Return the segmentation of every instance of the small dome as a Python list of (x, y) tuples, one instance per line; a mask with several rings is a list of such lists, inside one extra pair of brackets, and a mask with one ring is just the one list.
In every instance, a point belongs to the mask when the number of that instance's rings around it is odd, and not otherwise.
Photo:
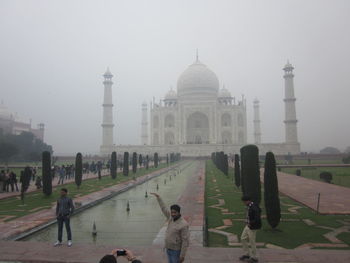
[(8, 120), (12, 120), (13, 118), (12, 114), (10, 113), (12, 112), (9, 112), (8, 108), (5, 106), (3, 102), (1, 102), (0, 107), (0, 118), (3, 119)]
[(196, 96), (197, 97), (217, 97), (219, 88), (219, 81), (215, 73), (211, 70), (205, 65), (198, 60), (194, 64), (190, 65), (180, 76), (177, 83), (177, 87), (178, 97)]
[(219, 95), (219, 97), (222, 98), (230, 98), (232, 97), (230, 92), (224, 87), (220, 90)]
[(170, 89), (166, 94), (165, 96), (165, 100), (170, 100), (177, 99), (177, 95), (175, 91), (172, 89)]

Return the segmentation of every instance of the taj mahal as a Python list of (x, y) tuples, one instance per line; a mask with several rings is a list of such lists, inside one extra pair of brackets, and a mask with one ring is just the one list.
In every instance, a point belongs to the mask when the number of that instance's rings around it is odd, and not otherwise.
[(293, 78), (294, 80), (293, 67), (288, 61), (284, 68), (284, 88), (285, 96), (284, 100), (285, 118), (284, 122), (285, 130), (285, 141), (280, 143), (262, 143), (261, 137), (259, 102), (256, 98), (253, 103), (254, 115), (253, 123), (254, 142), (247, 142), (247, 104), (244, 96), (238, 99), (232, 96), (229, 90), (224, 87), (220, 89), (219, 80), (216, 74), (208, 67), (200, 61), (197, 54), (195, 61), (178, 78), (176, 91), (171, 88), (166, 94), (163, 100), (157, 102), (153, 99), (150, 104), (143, 102), (141, 114), (142, 114), (140, 131), (141, 145), (115, 145), (113, 137), (114, 122), (113, 118), (112, 83), (113, 74), (108, 69), (103, 76), (104, 92), (102, 134), (102, 144), (100, 148), (101, 155), (107, 155), (114, 151), (120, 153), (125, 151), (146, 154), (157, 152), (162, 155), (173, 152), (177, 152), (186, 157), (199, 157), (210, 156), (212, 152), (221, 151), (228, 153), (239, 153), (240, 148), (249, 143), (257, 145), (261, 154), (271, 151), (279, 155), (300, 154), (300, 147), (297, 134), (297, 125)]

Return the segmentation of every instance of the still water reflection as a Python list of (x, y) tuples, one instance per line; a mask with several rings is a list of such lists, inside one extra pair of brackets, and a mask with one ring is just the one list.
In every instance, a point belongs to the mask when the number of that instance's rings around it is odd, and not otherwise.
[[(188, 163), (181, 166), (186, 168), (180, 173), (174, 176), (175, 172), (174, 170), (133, 188), (81, 213), (74, 215), (71, 219), (71, 225), (73, 236), (73, 242), (82, 243), (109, 244), (113, 244), (117, 246), (139, 246), (150, 245), (164, 223), (165, 219), (161, 212), (155, 197), (149, 195), (150, 192), (156, 192), (161, 195), (166, 204), (170, 205), (176, 202), (186, 186), (189, 176), (193, 174), (195, 169), (194, 163), (188, 166)], [(44, 241), (54, 242), (57, 238), (57, 223), (33, 235), (22, 240), (27, 241)], [(94, 222), (96, 223), (97, 235), (93, 237), (92, 232)], [(130, 205), (130, 212), (126, 211), (128, 201)], [(67, 239), (65, 229), (63, 239)], [(147, 190), (148, 198), (144, 197)], [(157, 185), (160, 187), (157, 191)]]

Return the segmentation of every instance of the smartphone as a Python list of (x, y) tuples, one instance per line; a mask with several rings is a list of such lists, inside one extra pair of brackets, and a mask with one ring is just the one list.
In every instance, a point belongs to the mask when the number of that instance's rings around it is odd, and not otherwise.
[(125, 256), (126, 254), (126, 250), (122, 250), (124, 249), (120, 250), (117, 250), (117, 256)]

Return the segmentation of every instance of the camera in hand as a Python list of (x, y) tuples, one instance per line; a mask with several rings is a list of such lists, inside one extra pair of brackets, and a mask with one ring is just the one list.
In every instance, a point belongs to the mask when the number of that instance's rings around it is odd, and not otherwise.
[(125, 256), (126, 254), (126, 250), (122, 249), (123, 250), (117, 250), (117, 256)]

